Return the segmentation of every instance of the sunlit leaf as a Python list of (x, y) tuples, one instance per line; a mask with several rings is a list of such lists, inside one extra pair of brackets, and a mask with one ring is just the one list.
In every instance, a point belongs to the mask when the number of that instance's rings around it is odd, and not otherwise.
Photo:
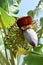
[(6, 27), (10, 27), (10, 25), (11, 25), (15, 22), (15, 18), (13, 18), (13, 17), (8, 15), (2, 8), (0, 8), (1, 16), (2, 20)]

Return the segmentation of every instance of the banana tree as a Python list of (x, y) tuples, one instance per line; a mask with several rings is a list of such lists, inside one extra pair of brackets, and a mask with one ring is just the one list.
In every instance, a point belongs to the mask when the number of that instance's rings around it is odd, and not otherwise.
[[(1, 34), (0, 35), (1, 35), (4, 46), (5, 55), (4, 57), (4, 52), (3, 54), (1, 50), (0, 53), (0, 64), (2, 65), (6, 65), (4, 64), (9, 65), (19, 65), (20, 61), (20, 56), (23, 55), (24, 55), (24, 57), (22, 65), (26, 65), (24, 64), (31, 65), (41, 65), (39, 64), (43, 65), (43, 54), (42, 50), (43, 48), (43, 44), (39, 44), (38, 46), (34, 48), (30, 45), (29, 45), (27, 41), (24, 37), (23, 32), (20, 28), (19, 30), (19, 27), (18, 27), (16, 22), (18, 18), (16, 17), (15, 19), (15, 14), (17, 14), (19, 12), (18, 7), (21, 0), (13, 0), (15, 1), (11, 0), (6, 0), (8, 1), (4, 0), (0, 0), (0, 30)], [(36, 24), (33, 23), (32, 25), (34, 26), (32, 27), (37, 33), (39, 39), (39, 41), (42, 36), (43, 32), (43, 24), (42, 26), (43, 21), (42, 23), (43, 19), (41, 16), (40, 20), (41, 24), (41, 29), (37, 30), (38, 28), (35, 27)], [(34, 20), (34, 15), (35, 15), (39, 8), (39, 6), (42, 1), (40, 0), (35, 10), (34, 9), (35, 13), (32, 11), (28, 12), (29, 15), (33, 17)]]

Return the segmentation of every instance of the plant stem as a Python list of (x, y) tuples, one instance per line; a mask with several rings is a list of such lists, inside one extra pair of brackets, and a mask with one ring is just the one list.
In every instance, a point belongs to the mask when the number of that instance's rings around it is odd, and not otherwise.
[(15, 65), (14, 61), (14, 57), (12, 51), (10, 49), (11, 60), (11, 64), (14, 65)]
[(2, 61), (0, 61), (0, 64), (3, 65)]
[(0, 60), (2, 57), (2, 61), (7, 65), (10, 65), (6, 58), (5, 58), (1, 52), (0, 50)]
[[(7, 35), (5, 26), (0, 16), (0, 22), (4, 32), (5, 36)], [(6, 47), (4, 39), (3, 39), (5, 48), (5, 51), (7, 60), (8, 60), (7, 53)], [(2, 37), (3, 38), (3, 34)]]
[(22, 65), (25, 65), (25, 62), (23, 62)]
[(5, 52), (7, 60), (8, 60), (7, 52), (6, 47), (6, 42), (4, 40), (2, 32), (1, 31), (2, 38), (4, 42)]
[(5, 36), (7, 33), (6, 32), (6, 28), (0, 16), (0, 22), (3, 29)]

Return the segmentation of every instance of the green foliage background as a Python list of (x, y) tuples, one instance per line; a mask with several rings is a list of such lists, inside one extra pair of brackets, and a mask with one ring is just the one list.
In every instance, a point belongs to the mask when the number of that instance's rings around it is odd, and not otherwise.
[[(4, 47), (5, 57), (3, 54), (1, 50), (0, 51), (0, 64), (2, 65), (6, 65), (4, 64), (8, 65), (12, 64), (10, 65), (19, 65), (20, 61), (20, 57), (21, 55), (25, 55), (24, 60), (22, 64), (23, 65), (27, 64), (28, 65), (43, 65), (43, 54), (42, 50), (43, 48), (43, 44), (40, 44), (40, 38), (42, 38), (43, 30), (43, 17), (40, 18), (40, 27), (41, 27), (38, 31), (38, 29), (39, 28), (35, 29), (35, 25), (33, 24), (32, 23), (33, 27), (33, 28), (36, 32), (37, 31), (38, 38), (39, 42), (38, 40), (38, 46), (34, 48), (30, 45), (28, 45), (28, 43), (26, 39), (24, 38), (23, 31), (20, 29), (18, 27), (16, 23), (16, 22), (18, 18), (19, 17), (12, 16), (18, 14), (19, 12), (18, 8), (19, 10), (19, 5), (21, 1), (22, 0), (14, 0), (16, 1), (10, 0), (0, 0), (0, 46), (3, 45), (4, 45)], [(31, 10), (27, 12), (27, 15), (29, 15), (33, 17), (33, 21), (35, 16), (36, 16), (40, 9), (39, 7), (43, 1), (43, 0), (40, 0), (38, 4), (34, 10)], [(17, 7), (17, 9), (13, 11), (13, 12), (9, 10), (9, 8), (10, 6)], [(10, 53), (7, 52), (8, 50), (9, 52)], [(15, 60), (14, 59), (16, 59), (16, 63)]]

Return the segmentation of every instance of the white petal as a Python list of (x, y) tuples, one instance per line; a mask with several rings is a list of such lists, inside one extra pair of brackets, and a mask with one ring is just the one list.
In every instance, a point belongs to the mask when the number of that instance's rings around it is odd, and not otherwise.
[(28, 42), (30, 43), (34, 42), (36, 47), (38, 43), (38, 40), (36, 32), (32, 29), (28, 29), (24, 31), (24, 35)]

